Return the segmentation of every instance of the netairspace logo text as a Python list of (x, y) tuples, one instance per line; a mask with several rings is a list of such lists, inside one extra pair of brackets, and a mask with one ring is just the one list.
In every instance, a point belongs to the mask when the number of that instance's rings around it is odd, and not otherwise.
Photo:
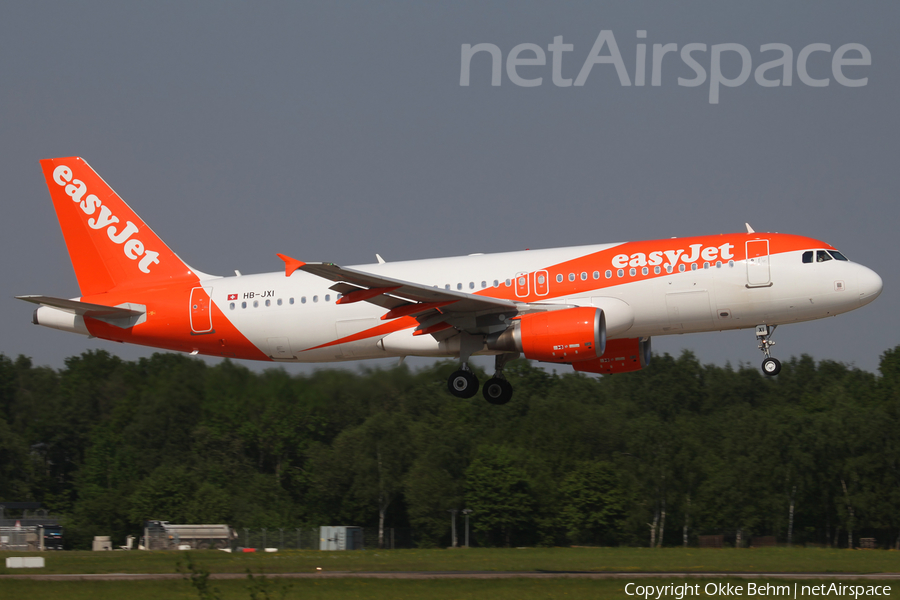
[(769, 583), (759, 584), (751, 582), (744, 584), (718, 583), (697, 584), (641, 585), (630, 582), (625, 585), (625, 594), (646, 599), (661, 600), (666, 599), (683, 600), (687, 597), (710, 596), (782, 596), (794, 599), (807, 596), (832, 596), (858, 599), (864, 596), (891, 596), (891, 586), (883, 585), (851, 585), (835, 583), (828, 584), (808, 585), (795, 583), (791, 585), (774, 585)]
[[(690, 43), (680, 46), (675, 43), (654, 43), (648, 52), (648, 43), (636, 43), (634, 69), (629, 73), (612, 30), (602, 30), (584, 59), (574, 80), (563, 75), (574, 74), (573, 63), (579, 59), (574, 44), (563, 43), (563, 35), (555, 36), (545, 49), (534, 42), (515, 45), (506, 56), (505, 69), (508, 80), (518, 87), (535, 87), (543, 85), (547, 74), (555, 87), (584, 86), (596, 66), (600, 66), (597, 77), (613, 80), (612, 66), (620, 86), (646, 86), (649, 69), (650, 86), (662, 86), (664, 69), (694, 76), (676, 78), (680, 87), (697, 87), (709, 83), (709, 104), (719, 104), (720, 87), (738, 87), (748, 82), (752, 73), (756, 85), (768, 88), (793, 85), (795, 68), (797, 77), (803, 85), (811, 87), (828, 87), (832, 80), (844, 87), (862, 87), (867, 85), (869, 77), (860, 77), (867, 70), (859, 68), (871, 66), (871, 53), (867, 47), (858, 43), (846, 43), (833, 50), (829, 43), (812, 43), (801, 48), (796, 54), (790, 45), (782, 43), (769, 43), (761, 45), (755, 58), (748, 47), (738, 43), (707, 44), (703, 43)], [(497, 45), (490, 43), (461, 45), (460, 86), (472, 86), (470, 74), (472, 62), (490, 59), (491, 70), (490, 86), (500, 86), (502, 81), (503, 53)], [(815, 52), (830, 55), (831, 72), (809, 73), (808, 61)], [(740, 60), (740, 70), (722, 69), (723, 56), (727, 61)], [(647, 30), (636, 30), (637, 40), (647, 39)], [(551, 54), (549, 69), (547, 53)], [(476, 80), (475, 85), (488, 82)]]

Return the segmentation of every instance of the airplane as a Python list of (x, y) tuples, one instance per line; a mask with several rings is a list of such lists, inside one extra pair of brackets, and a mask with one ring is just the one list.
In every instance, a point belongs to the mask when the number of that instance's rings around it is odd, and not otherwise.
[(503, 374), (504, 364), (517, 356), (548, 363), (569, 364), (578, 372), (607, 374), (637, 371), (649, 364), (653, 336), (755, 328), (758, 347), (764, 354), (762, 373), (774, 377), (782, 366), (771, 354), (772, 336), (778, 325), (824, 318), (847, 312), (872, 302), (882, 291), (882, 279), (873, 270), (851, 261), (828, 243), (798, 235), (756, 232), (747, 224), (745, 233), (737, 233), (392, 262), (343, 267), (329, 262), (305, 262), (280, 253), (284, 271), (254, 275), (214, 276), (196, 270), (177, 256), (81, 157), (42, 159), (41, 164), (82, 295), (71, 299), (34, 295), (16, 297), (38, 305), (32, 319), (35, 324), (103, 339), (210, 356), (278, 362), (327, 362), (410, 356), (458, 358), (461, 366), (448, 379), (448, 392), (459, 398), (472, 398), (480, 384), (467, 362), (475, 355), (495, 355), (495, 374), (481, 387), (484, 398), (493, 405), (509, 403), (514, 390)]

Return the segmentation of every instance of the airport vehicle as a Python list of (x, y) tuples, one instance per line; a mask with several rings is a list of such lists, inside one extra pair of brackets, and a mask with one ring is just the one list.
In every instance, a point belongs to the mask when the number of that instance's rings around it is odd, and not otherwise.
[(150, 520), (144, 522), (144, 534), (141, 545), (144, 549), (151, 550), (206, 549), (223, 549), (229, 547), (232, 540), (237, 538), (236, 532), (226, 524), (172, 524), (167, 521), (155, 520)]
[(81, 158), (67, 157), (40, 161), (81, 290), (81, 297), (18, 296), (40, 306), (34, 311), (33, 323), (110, 340), (205, 355), (280, 362), (330, 362), (396, 356), (458, 357), (462, 366), (448, 379), (448, 390), (463, 399), (475, 395), (480, 385), (467, 363), (472, 355), (495, 355), (495, 374), (483, 387), (484, 398), (497, 405), (510, 401), (513, 389), (502, 373), (506, 361), (518, 355), (543, 362), (572, 364), (576, 371), (607, 374), (639, 370), (649, 362), (651, 336), (753, 328), (764, 356), (763, 373), (776, 376), (782, 366), (771, 354), (772, 334), (778, 325), (833, 316), (865, 305), (881, 294), (882, 280), (873, 270), (852, 262), (826, 242), (796, 235), (755, 232), (749, 225), (740, 233), (395, 262), (343, 267), (327, 262), (304, 262), (279, 253), (285, 270), (273, 273), (222, 277), (205, 274), (184, 263)]

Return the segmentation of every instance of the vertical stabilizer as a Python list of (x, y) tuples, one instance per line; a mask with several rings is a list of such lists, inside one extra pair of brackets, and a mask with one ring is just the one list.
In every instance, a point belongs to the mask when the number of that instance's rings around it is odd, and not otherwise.
[(41, 160), (41, 164), (81, 291), (82, 297), (102, 293), (123, 286), (142, 286), (177, 279), (194, 278), (198, 276), (175, 254), (84, 160), (78, 157)]

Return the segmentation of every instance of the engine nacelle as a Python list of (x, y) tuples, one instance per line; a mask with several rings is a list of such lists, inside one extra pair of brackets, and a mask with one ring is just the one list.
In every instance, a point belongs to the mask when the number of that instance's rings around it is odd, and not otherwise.
[(649, 338), (629, 338), (609, 340), (606, 345), (604, 354), (598, 358), (592, 360), (575, 362), (571, 365), (576, 371), (605, 374), (630, 372), (640, 370), (649, 364), (651, 357), (651, 343)]
[(544, 362), (567, 363), (596, 359), (603, 354), (606, 343), (606, 333), (605, 318), (602, 310), (591, 307), (578, 307), (567, 309), (528, 314), (517, 318), (512, 326), (503, 332), (488, 337), (487, 344), (488, 349), (523, 353), (526, 358)]

